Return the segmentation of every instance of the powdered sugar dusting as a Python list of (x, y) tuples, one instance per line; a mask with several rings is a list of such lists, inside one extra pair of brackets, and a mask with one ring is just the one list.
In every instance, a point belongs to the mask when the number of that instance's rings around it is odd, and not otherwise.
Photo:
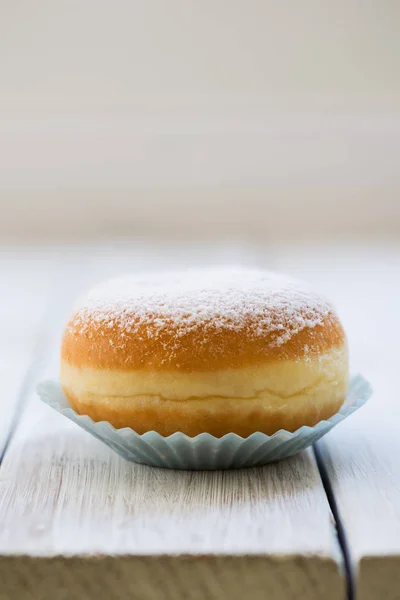
[(266, 271), (250, 269), (199, 269), (179, 272), (142, 274), (110, 280), (93, 289), (77, 309), (74, 320), (74, 328), (84, 334), (97, 325), (101, 327), (117, 328), (122, 342), (124, 336), (143, 330), (143, 326), (147, 326), (147, 336), (158, 337), (165, 329), (173, 327), (176, 334), (176, 343), (192, 330), (210, 329), (241, 330), (246, 327), (247, 335), (258, 337), (270, 336), (270, 347), (283, 345), (293, 336), (306, 328), (315, 328), (332, 309), (328, 303), (305, 284), (285, 276)]

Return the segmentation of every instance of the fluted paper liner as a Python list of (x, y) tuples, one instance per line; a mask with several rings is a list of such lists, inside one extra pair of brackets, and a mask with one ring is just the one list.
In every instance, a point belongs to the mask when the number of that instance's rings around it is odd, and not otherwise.
[(191, 438), (180, 431), (165, 438), (153, 430), (140, 435), (130, 428), (115, 429), (109, 422), (94, 422), (89, 416), (77, 414), (70, 406), (58, 381), (46, 381), (39, 384), (37, 390), (40, 397), (47, 405), (71, 420), (103, 442), (126, 459), (151, 466), (175, 469), (207, 470), (252, 467), (279, 460), (295, 454), (314, 443), (334, 427), (361, 407), (368, 399), (372, 392), (370, 385), (360, 374), (351, 378), (348, 392), (344, 403), (339, 411), (328, 420), (323, 420), (313, 427), (303, 426), (294, 432), (281, 430), (270, 436), (257, 431), (245, 439), (231, 432), (218, 439), (206, 432)]

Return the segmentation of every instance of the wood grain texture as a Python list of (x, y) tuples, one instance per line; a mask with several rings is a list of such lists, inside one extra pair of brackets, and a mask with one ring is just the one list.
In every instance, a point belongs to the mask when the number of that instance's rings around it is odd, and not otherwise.
[[(99, 442), (33, 398), (31, 404), (22, 421), (3, 466), (0, 485), (1, 495), (1, 518), (0, 551), (46, 555), (76, 553), (144, 554), (213, 553), (320, 553), (329, 556), (335, 552), (328, 507), (312, 457), (307, 453), (281, 463), (254, 470), (211, 472), (176, 472), (137, 465), (120, 458)], [(16, 481), (11, 475), (17, 471), (19, 475)]]
[(359, 600), (394, 600), (399, 598), (400, 580), (400, 409), (398, 376), (399, 366), (400, 312), (400, 246), (339, 251), (323, 256), (299, 256), (291, 259), (291, 270), (317, 282), (335, 301), (340, 311), (349, 339), (352, 371), (363, 373), (370, 381), (375, 393), (367, 405), (358, 413), (335, 429), (322, 440), (319, 445), (345, 532), (354, 566), (354, 576)]
[[(343, 598), (344, 587), (329, 509), (312, 456), (307, 453), (280, 463), (259, 469), (227, 472), (177, 472), (150, 468), (125, 461), (88, 435), (33, 398), (3, 465), (0, 480), (0, 554), (10, 556), (0, 567), (0, 576), (14, 592), (5, 598), (24, 597), (18, 583), (26, 577), (32, 585), (40, 577), (43, 598), (55, 597), (54, 563), (59, 570), (58, 578), (72, 595), (80, 586), (94, 596), (101, 585), (105, 597), (122, 597), (130, 591), (135, 581), (136, 598), (238, 598), (250, 592), (258, 599), (269, 588), (271, 598), (288, 598), (296, 589), (299, 598), (318, 598), (329, 589), (328, 598)], [(122, 565), (110, 559), (103, 563), (93, 559), (93, 555), (125, 555)], [(80, 557), (80, 561), (63, 559), (62, 556)], [(20, 553), (30, 557), (21, 561)], [(75, 570), (74, 585), (69, 587)]]
[(0, 407), (1, 412), (0, 427), (0, 457), (2, 455), (18, 403), (23, 399), (25, 381), (34, 367), (37, 350), (41, 345), (43, 333), (41, 329), (50, 293), (51, 279), (54, 272), (54, 255), (38, 250), (25, 251), (3, 246), (0, 250), (0, 376), (1, 384)]
[(280, 600), (312, 600), (344, 598), (343, 590), (337, 579), (336, 567), (331, 561), (320, 557), (301, 556), (297, 557), (259, 556), (182, 556), (175, 557), (167, 556), (114, 556), (59, 557), (39, 559), (28, 556), (14, 557), (0, 557), (0, 575), (2, 579), (1, 600), (16, 598), (20, 600), (64, 600), (70, 598), (105, 600), (111, 599), (124, 600), (128, 598), (135, 600), (240, 600), (244, 598)]
[[(294, 597), (302, 599), (343, 598), (345, 583), (330, 510), (312, 454), (307, 452), (285, 461), (258, 469), (229, 472), (177, 472), (150, 468), (125, 461), (91, 436), (37, 400), (32, 380), (29, 402), (0, 469), (0, 600), (28, 599), (101, 598), (179, 599), (265, 597), (275, 600)], [(62, 271), (64, 284), (51, 317), (52, 337), (43, 369), (37, 372), (35, 380), (57, 375), (59, 336), (73, 290), (100, 276), (125, 270), (126, 264), (141, 266), (154, 260), (138, 258), (135, 252), (95, 252)], [(194, 261), (187, 253), (183, 258), (169, 258), (170, 263)]]

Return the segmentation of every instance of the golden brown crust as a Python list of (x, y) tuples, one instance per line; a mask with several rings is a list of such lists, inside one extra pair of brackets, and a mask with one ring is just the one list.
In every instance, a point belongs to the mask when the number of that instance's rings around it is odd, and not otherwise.
[[(281, 345), (274, 345), (274, 331), (257, 336), (250, 332), (250, 323), (244, 322), (240, 329), (217, 328), (211, 324), (206, 327), (193, 328), (177, 341), (177, 332), (174, 323), (153, 335), (151, 320), (132, 332), (126, 331), (122, 332), (116, 325), (112, 327), (87, 320), (85, 330), (74, 316), (67, 326), (62, 341), (61, 357), (71, 365), (124, 370), (141, 369), (190, 371), (205, 371), (239, 367), (249, 364), (300, 358), (306, 355), (314, 356), (325, 352), (344, 343), (345, 334), (340, 322), (334, 313), (330, 312), (322, 319), (322, 323), (311, 327), (306, 327)], [(174, 353), (166, 353), (165, 349), (174, 346)]]

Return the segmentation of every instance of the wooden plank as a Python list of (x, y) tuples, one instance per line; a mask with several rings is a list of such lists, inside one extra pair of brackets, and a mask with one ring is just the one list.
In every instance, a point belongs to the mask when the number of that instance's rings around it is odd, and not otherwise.
[[(347, 541), (354, 570), (354, 577), (358, 600), (393, 600), (399, 598), (400, 582), (400, 445), (399, 427), (400, 409), (398, 381), (399, 361), (398, 341), (400, 337), (400, 249), (399, 245), (378, 247), (370, 245), (368, 249), (359, 248), (351, 252), (345, 251), (318, 258), (306, 255), (292, 259), (291, 270), (315, 281), (336, 301), (348, 333), (353, 371), (363, 373), (371, 382), (374, 389), (373, 398), (360, 412), (334, 430), (320, 442), (319, 447)], [(290, 262), (282, 259), (281, 264)]]
[[(39, 402), (32, 383), (29, 403), (0, 470), (0, 600), (24, 600), (32, 597), (32, 588), (39, 599), (74, 597), (162, 599), (235, 598), (247, 597), (279, 599), (294, 597), (302, 599), (343, 598), (345, 582), (330, 510), (312, 454), (308, 451), (297, 457), (259, 469), (230, 472), (176, 472), (151, 468), (127, 462), (89, 435)], [(96, 273), (120, 270), (121, 261), (133, 263), (133, 254), (106, 256), (93, 252), (89, 280)], [(55, 375), (57, 368), (60, 325), (65, 316), (65, 307), (59, 308), (58, 324), (53, 326), (54, 338), (49, 346), (46, 365), (36, 379)], [(75, 287), (71, 279), (68, 289)]]
[(0, 248), (0, 374), (1, 384), (0, 407), (2, 416), (0, 420), (0, 461), (13, 421), (15, 412), (24, 392), (24, 383), (29, 373), (29, 368), (32, 362), (34, 351), (40, 344), (39, 328), (44, 316), (46, 305), (49, 299), (51, 276), (54, 270), (54, 257), (38, 249), (19, 250), (5, 246)]
[[(91, 575), (101, 581), (104, 597), (118, 597), (131, 590), (133, 570), (139, 598), (194, 598), (204, 588), (205, 597), (241, 598), (246, 592), (257, 598), (263, 598), (267, 587), (271, 589), (270, 598), (288, 598), (296, 592), (298, 598), (343, 598), (344, 581), (340, 571), (328, 506), (312, 456), (307, 453), (278, 464), (259, 469), (234, 472), (176, 472), (149, 468), (125, 461), (33, 398), (3, 465), (0, 484), (0, 522), (0, 553), (9, 559), (0, 561), (0, 577), (8, 592), (6, 598), (26, 598), (20, 582), (27, 579), (32, 586), (41, 578), (40, 597), (51, 598), (56, 592), (51, 575), (54, 569), (54, 557), (81, 556), (81, 562), (57, 559), (58, 581), (66, 585), (71, 596), (88, 586), (93, 595), (98, 584), (89, 585)], [(110, 581), (106, 568), (109, 563), (86, 558), (83, 555), (126, 556), (121, 566), (110, 561), (113, 577)], [(68, 588), (70, 574), (76, 572), (76, 587)], [(112, 595), (111, 589), (119, 577), (121, 587)], [(166, 569), (171, 569), (171, 576), (165, 580)], [(32, 559), (21, 561), (20, 553)], [(166, 584), (169, 589), (164, 597), (163, 591)], [(192, 558), (182, 561), (182, 555)]]

